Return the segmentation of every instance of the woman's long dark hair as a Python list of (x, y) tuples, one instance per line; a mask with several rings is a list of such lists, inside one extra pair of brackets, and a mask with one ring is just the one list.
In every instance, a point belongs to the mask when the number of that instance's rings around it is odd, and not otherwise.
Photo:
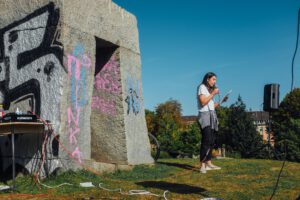
[(215, 73), (211, 72), (207, 72), (209, 73), (206, 73), (202, 81), (202, 85), (203, 83), (207, 88), (210, 93), (212, 93), (210, 92), (214, 89), (209, 86), (211, 85), (209, 85), (207, 80), (213, 77), (213, 76), (217, 77)]

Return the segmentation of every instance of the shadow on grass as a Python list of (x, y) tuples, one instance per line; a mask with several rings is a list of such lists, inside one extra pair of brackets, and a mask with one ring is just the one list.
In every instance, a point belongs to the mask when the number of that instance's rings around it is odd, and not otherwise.
[(200, 194), (204, 196), (204, 194), (202, 193), (206, 192), (206, 190), (200, 187), (197, 187), (184, 184), (172, 183), (167, 182), (163, 181), (146, 181), (142, 182), (138, 182), (134, 184), (140, 185), (144, 187), (148, 187), (155, 188), (163, 190), (167, 190), (174, 193), (183, 194)]
[(195, 171), (199, 171), (199, 169), (191, 165), (185, 164), (175, 163), (167, 162), (163, 162), (159, 161), (156, 163), (165, 165), (170, 166), (172, 166), (185, 169)]

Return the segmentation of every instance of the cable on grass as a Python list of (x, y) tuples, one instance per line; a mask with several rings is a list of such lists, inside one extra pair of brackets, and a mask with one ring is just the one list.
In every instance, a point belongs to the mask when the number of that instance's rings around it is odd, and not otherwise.
[(101, 187), (102, 183), (99, 183), (99, 188), (100, 188), (107, 191), (113, 192), (117, 192), (123, 195), (147, 195), (151, 196), (162, 197), (166, 200), (168, 200), (166, 196), (166, 193), (170, 192), (167, 190), (164, 191), (163, 195), (159, 195), (145, 190), (130, 190), (127, 192), (122, 192), (122, 189), (121, 188), (111, 189), (106, 188), (102, 186)]
[[(99, 173), (87, 166), (80, 162), (79, 161), (79, 160), (74, 157), (71, 152), (67, 150), (67, 149), (55, 136), (54, 130), (50, 124), (34, 112), (30, 111), (33, 114), (45, 124), (48, 128), (49, 131), (50, 129), (50, 134), (54, 136), (54, 140), (55, 138), (65, 152), (81, 166), (88, 171), (96, 175), (99, 175)], [(162, 197), (166, 200), (168, 200), (166, 196), (166, 193), (169, 192), (168, 190), (164, 191), (163, 195), (158, 195), (145, 190), (129, 190), (129, 192), (127, 193), (122, 192), (122, 190), (121, 188), (115, 189), (108, 189), (101, 186), (102, 183), (99, 183), (99, 188), (100, 188), (107, 191), (114, 191), (124, 195), (148, 195), (153, 196)], [(44, 164), (45, 160), (45, 145), (48, 139), (48, 136), (46, 136), (43, 144), (42, 155), (43, 159), (38, 171), (36, 174), (36, 181), (41, 185), (48, 188), (55, 188), (60, 187), (64, 185), (73, 185), (69, 183), (63, 183), (59, 185), (55, 186), (49, 186), (41, 183), (39, 179), (39, 174), (41, 170), (41, 166)]]
[[(48, 130), (50, 130), (50, 135), (53, 135), (54, 139), (56, 139), (58, 143), (59, 143), (61, 147), (69, 156), (71, 158), (74, 160), (82, 167), (86, 170), (96, 175), (100, 175), (97, 171), (80, 162), (79, 160), (74, 157), (70, 151), (68, 151), (66, 147), (60, 142), (58, 138), (55, 137), (55, 135), (54, 131), (52, 127), (48, 122), (32, 111), (28, 111), (30, 112), (38, 118), (44, 125), (48, 127)], [(48, 135), (46, 135), (44, 140), (42, 150), (42, 161), (38, 170), (35, 174), (35, 180), (38, 184), (48, 188), (55, 188), (60, 187), (64, 185), (73, 185), (69, 183), (63, 183), (59, 185), (55, 186), (49, 186), (41, 183), (39, 179), (39, 175), (42, 167), (44, 165), (45, 159), (45, 147), (48, 139)]]

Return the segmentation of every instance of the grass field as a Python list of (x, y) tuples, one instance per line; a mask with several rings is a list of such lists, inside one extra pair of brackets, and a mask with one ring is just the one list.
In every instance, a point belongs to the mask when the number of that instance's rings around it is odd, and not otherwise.
[[(281, 168), (282, 162), (269, 160), (224, 159), (213, 162), (223, 168), (220, 170), (210, 171), (206, 174), (199, 174), (199, 164), (197, 160), (189, 159), (164, 159), (151, 166), (137, 166), (131, 171), (121, 171), (111, 174), (104, 174), (98, 176), (86, 171), (66, 172), (56, 177), (51, 177), (41, 182), (49, 186), (54, 186), (63, 183), (69, 183), (73, 185), (66, 185), (53, 189), (49, 189), (35, 183), (32, 177), (21, 177), (17, 178), (17, 191), (13, 193), (0, 192), (0, 199), (76, 199), (81, 200), (104, 199), (164, 199), (162, 196), (165, 190), (170, 191), (165, 194), (167, 199), (199, 199), (207, 197), (217, 197), (226, 200), (270, 199), (279, 172)], [(295, 200), (300, 193), (300, 163), (286, 162), (276, 193), (273, 199), (291, 200)], [(160, 197), (147, 195), (127, 195), (132, 190), (144, 190), (161, 196)], [(97, 187), (89, 188), (83, 188), (78, 185), (82, 182), (91, 182)], [(108, 189), (116, 189), (121, 188), (121, 194), (120, 190), (112, 191), (108, 191), (99, 187), (100, 182), (102, 187)]]

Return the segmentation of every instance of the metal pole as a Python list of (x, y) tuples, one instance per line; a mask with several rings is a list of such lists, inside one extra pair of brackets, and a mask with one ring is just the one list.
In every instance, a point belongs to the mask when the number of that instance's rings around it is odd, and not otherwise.
[(14, 126), (15, 125), (11, 124), (11, 128), (12, 140), (12, 168), (13, 184), (13, 191), (15, 188), (15, 145), (14, 130)]

